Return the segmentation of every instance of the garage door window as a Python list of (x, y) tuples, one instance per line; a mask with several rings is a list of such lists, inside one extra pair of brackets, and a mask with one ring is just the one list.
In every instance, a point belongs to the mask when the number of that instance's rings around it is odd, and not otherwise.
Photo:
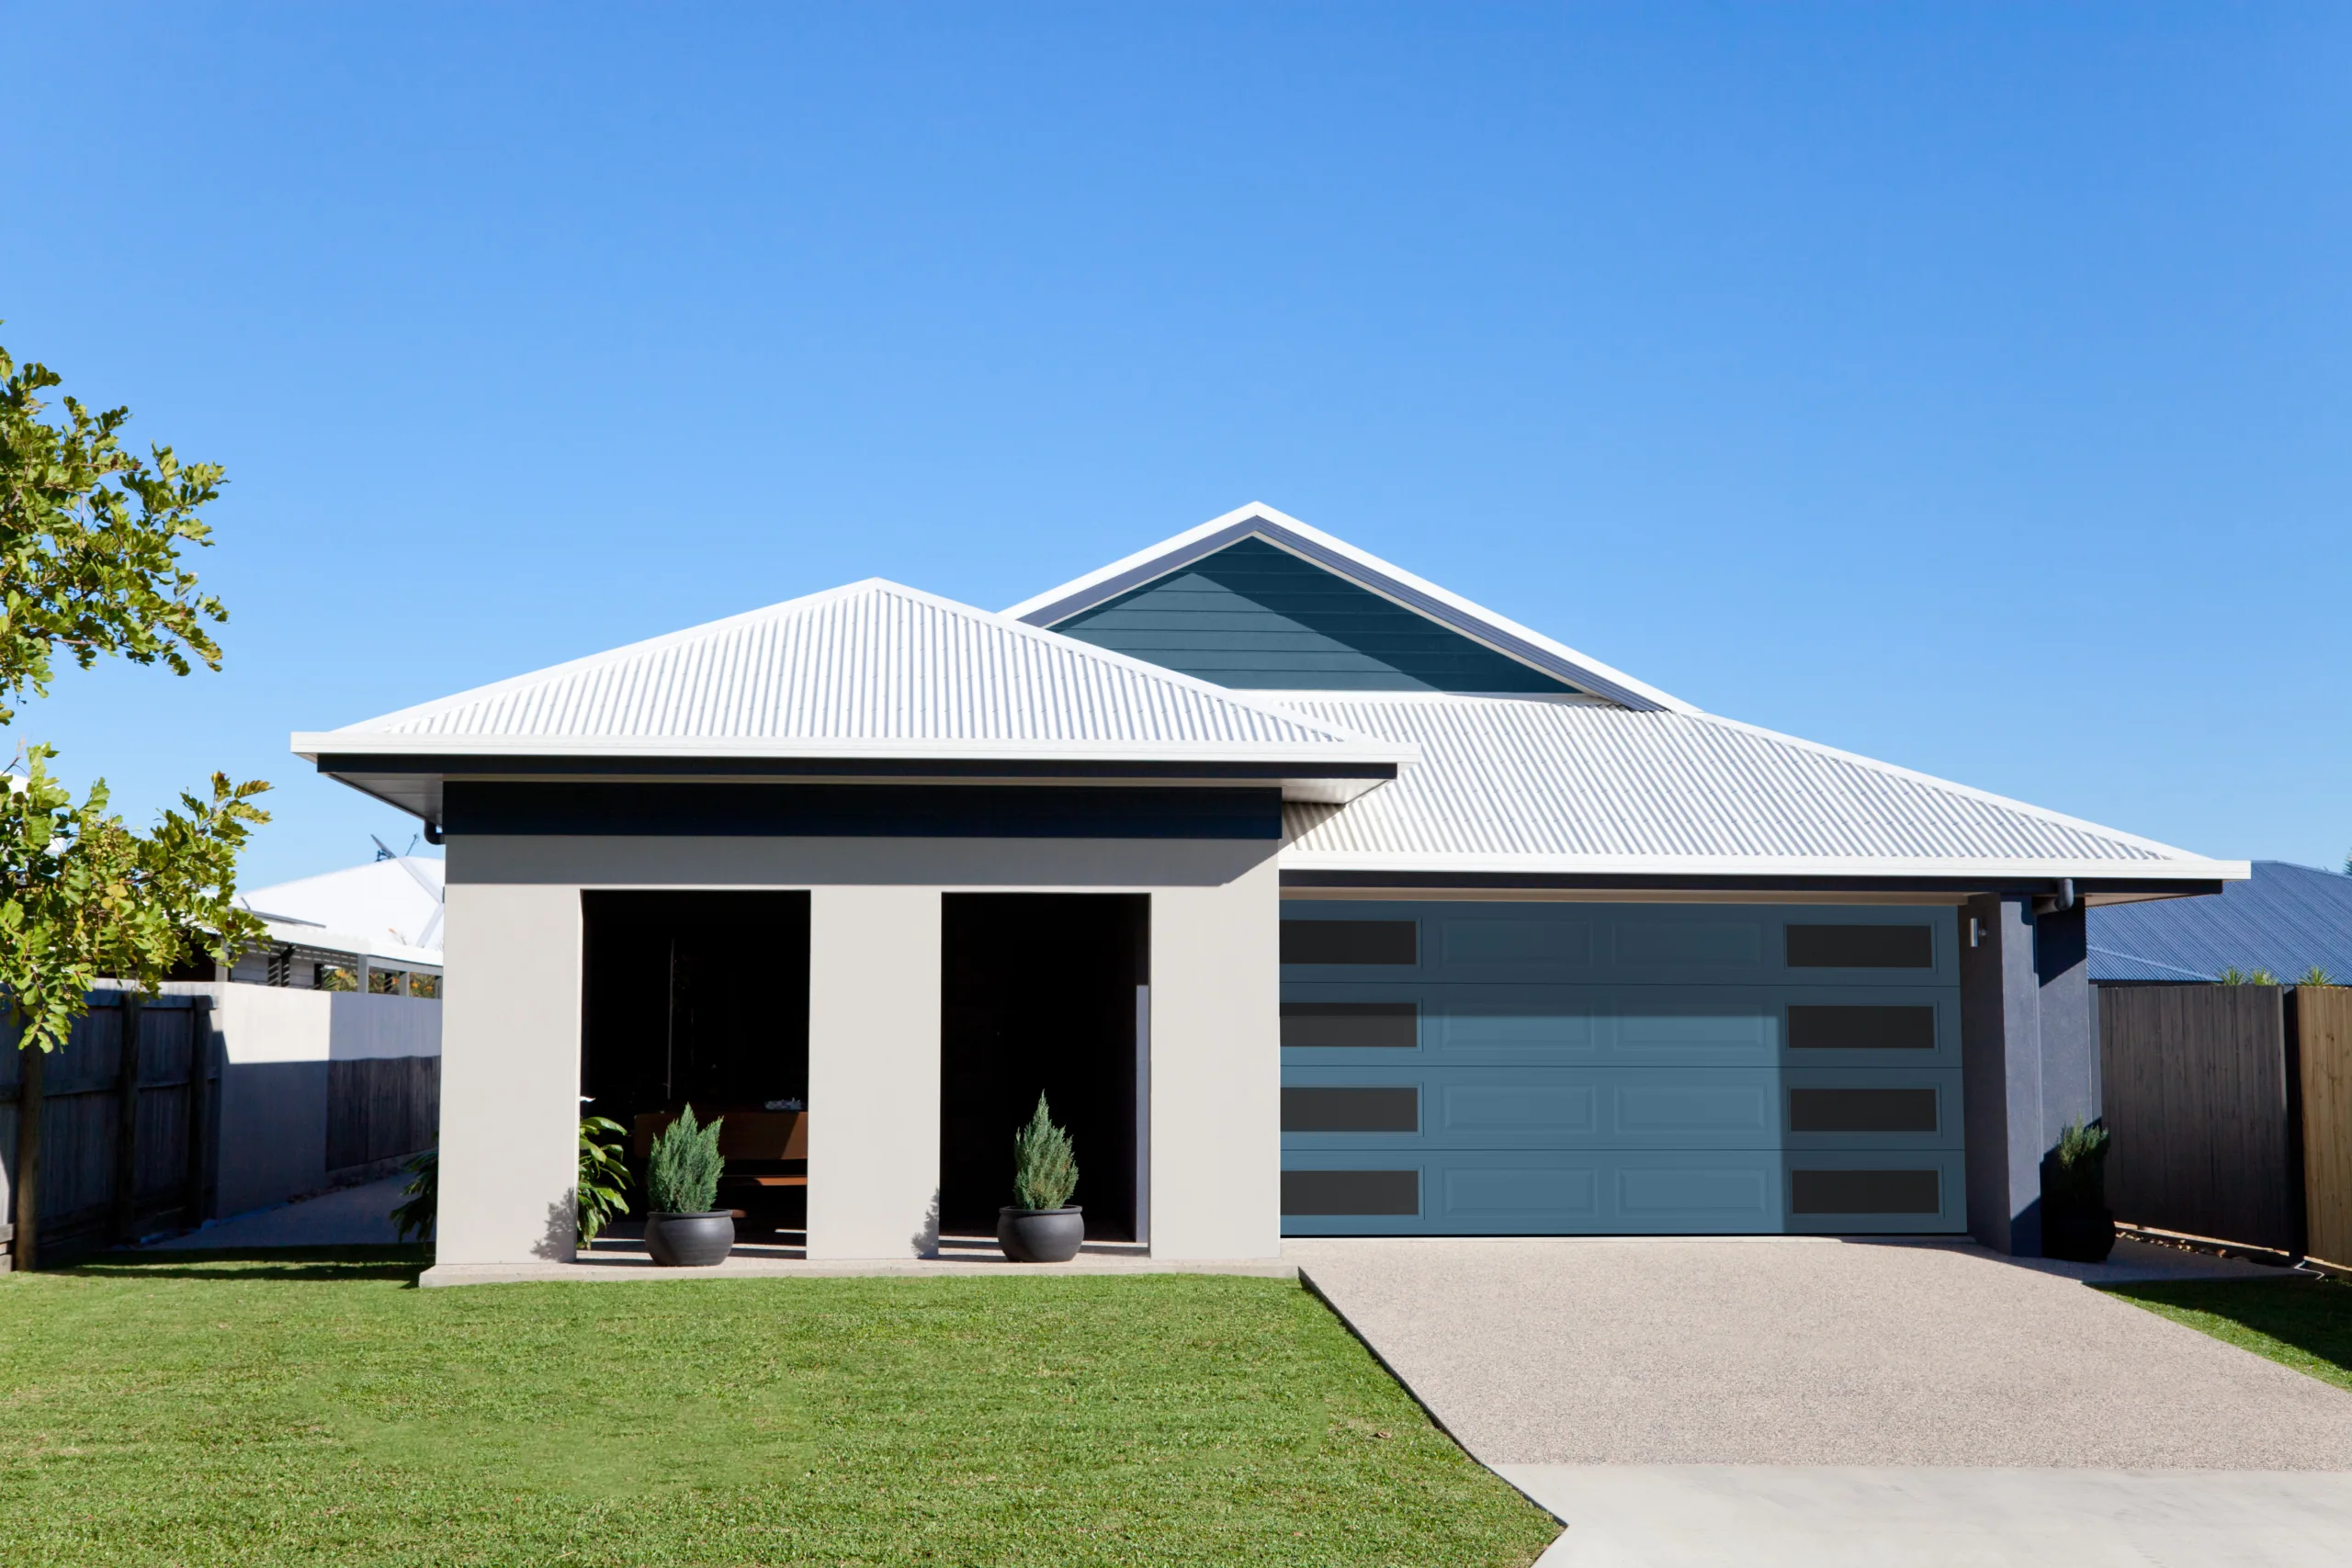
[(1788, 1046), (1794, 1050), (1871, 1050), (1893, 1049), (1932, 1051), (1937, 1046), (1934, 1006), (1802, 1005), (1788, 1007)]
[(1931, 969), (1934, 965), (1932, 930), (1925, 924), (1791, 924), (1786, 929), (1786, 963), (1792, 968)]
[(1286, 964), (1353, 965), (1411, 965), (1418, 963), (1418, 925), (1413, 920), (1336, 920), (1290, 919), (1281, 923), (1280, 961)]
[(1938, 1129), (1937, 1092), (1932, 1088), (1866, 1089), (1792, 1089), (1789, 1092), (1789, 1131), (1801, 1134), (1905, 1133), (1935, 1133)]
[(1286, 1133), (1416, 1133), (1419, 1129), (1419, 1091), (1415, 1087), (1285, 1087), (1282, 1091), (1282, 1130)]
[(1286, 1048), (1362, 1048), (1412, 1049), (1418, 1046), (1419, 1006), (1414, 1002), (1285, 1002), (1281, 1005), (1281, 1044)]
[(1939, 1211), (1939, 1173), (1933, 1169), (1799, 1169), (1792, 1172), (1792, 1213), (1798, 1214), (1935, 1214)]
[(1282, 1205), (1284, 1214), (1309, 1216), (1410, 1216), (1419, 1214), (1419, 1171), (1408, 1170), (1284, 1170), (1282, 1176)]

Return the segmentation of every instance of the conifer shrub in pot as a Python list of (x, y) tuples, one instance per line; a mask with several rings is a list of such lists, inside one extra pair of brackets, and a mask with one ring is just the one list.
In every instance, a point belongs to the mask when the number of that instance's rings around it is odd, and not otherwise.
[(715, 1266), (729, 1256), (735, 1235), (730, 1212), (714, 1207), (722, 1162), (718, 1147), (722, 1117), (698, 1126), (690, 1105), (652, 1143), (645, 1183), (651, 1208), (645, 1224), (646, 1248), (657, 1266), (689, 1267)]
[(1080, 1179), (1072, 1143), (1067, 1133), (1051, 1122), (1046, 1095), (1041, 1095), (1031, 1122), (1015, 1135), (1014, 1204), (1001, 1208), (997, 1237), (1006, 1257), (1013, 1261), (1060, 1262), (1075, 1258), (1084, 1238), (1082, 1208), (1068, 1203)]
[(2106, 1260), (2117, 1240), (2114, 1221), (2105, 1199), (2104, 1166), (2110, 1142), (2109, 1131), (2097, 1123), (2086, 1124), (2078, 1120), (2066, 1128), (2056, 1149), (2045, 1159), (2042, 1201), (2043, 1255), (2053, 1259), (2095, 1263)]

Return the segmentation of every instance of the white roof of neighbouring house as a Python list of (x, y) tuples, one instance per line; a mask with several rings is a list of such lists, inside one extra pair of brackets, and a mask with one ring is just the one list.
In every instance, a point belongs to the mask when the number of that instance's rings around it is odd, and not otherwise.
[(239, 905), (272, 921), (276, 940), (324, 948), (408, 957), (431, 953), (435, 963), (441, 945), (443, 862), (434, 857), (399, 856), (239, 893)]
[(329, 732), (297, 733), (293, 749), (310, 758), (334, 753), (470, 755), (1244, 761), (1292, 763), (1406, 761), (1413, 750), (999, 615), (876, 578), (549, 668)]
[(1422, 758), (1391, 784), (1342, 808), (1302, 802), (1285, 805), (1284, 870), (1694, 875), (1838, 874), (2211, 880), (2244, 875), (2243, 863), (2221, 862), (1939, 779), (1692, 710), (1645, 712), (1579, 700), (1355, 693), (1280, 694), (1283, 704), (1306, 715), (1419, 747)]

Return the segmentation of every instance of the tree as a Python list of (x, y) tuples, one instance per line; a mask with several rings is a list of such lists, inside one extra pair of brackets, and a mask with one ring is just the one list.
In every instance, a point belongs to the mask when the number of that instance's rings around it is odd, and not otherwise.
[[(219, 601), (202, 594), (180, 551), (210, 542), (201, 510), (216, 499), (224, 476), (217, 465), (179, 463), (169, 446), (153, 446), (144, 460), (122, 447), (123, 407), (93, 415), (74, 397), (63, 397), (64, 421), (49, 423), (41, 395), (62, 379), (38, 362), (20, 367), (0, 347), (0, 727), (15, 720), (14, 702), (46, 694), (61, 650), (85, 669), (107, 654), (188, 674), (197, 663), (217, 670), (221, 652), (206, 627), (228, 619)], [(48, 770), (55, 752), (36, 743), (18, 746), (0, 804), (0, 980), (27, 1046), (54, 1051), (84, 1011), (89, 985), (102, 976), (130, 980), (148, 991), (200, 951), (226, 963), (263, 935), (259, 920), (234, 904), (235, 857), (252, 828), (268, 818), (253, 801), (269, 786), (213, 774), (209, 800), (188, 793), (144, 835), (112, 813), (102, 779), (79, 805)]]

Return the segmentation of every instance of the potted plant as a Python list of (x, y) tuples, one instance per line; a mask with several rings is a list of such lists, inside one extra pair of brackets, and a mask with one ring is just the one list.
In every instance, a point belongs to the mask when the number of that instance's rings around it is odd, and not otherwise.
[(1084, 1237), (1082, 1208), (1068, 1203), (1080, 1179), (1072, 1143), (1067, 1133), (1051, 1122), (1046, 1096), (1041, 1093), (1033, 1119), (1015, 1135), (1014, 1205), (1001, 1207), (997, 1238), (1006, 1257), (1014, 1261), (1061, 1262), (1075, 1257)]
[(2096, 1123), (2086, 1125), (2079, 1119), (2065, 1129), (2057, 1147), (2045, 1160), (2042, 1211), (2043, 1255), (2053, 1259), (2092, 1263), (2105, 1261), (2117, 1240), (2114, 1221), (2105, 1199), (2104, 1165), (2110, 1143), (2109, 1131)]
[(735, 1237), (731, 1213), (714, 1207), (722, 1162), (718, 1145), (723, 1117), (698, 1127), (690, 1104), (652, 1143), (647, 1174), (647, 1190), (651, 1208), (644, 1226), (647, 1249), (656, 1265), (698, 1267), (718, 1265), (729, 1256)]

